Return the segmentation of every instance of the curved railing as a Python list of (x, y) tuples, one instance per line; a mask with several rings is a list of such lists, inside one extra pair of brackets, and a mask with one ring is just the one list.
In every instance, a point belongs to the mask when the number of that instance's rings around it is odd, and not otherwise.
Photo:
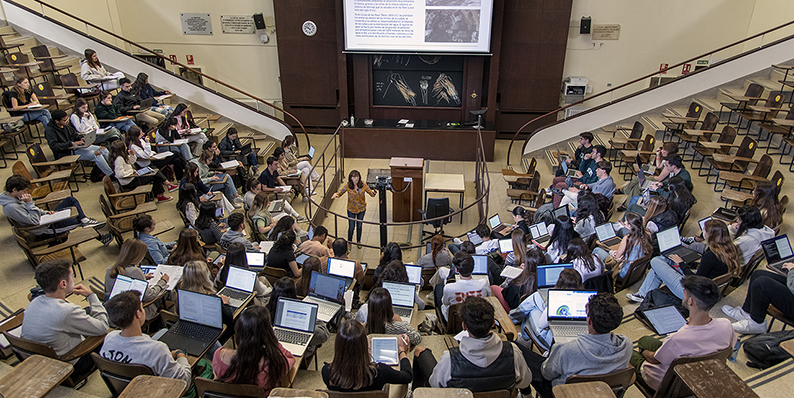
[[(523, 125), (519, 128), (512, 138), (508, 148), (507, 159), (507, 164), (510, 164), (510, 159), (513, 145), (520, 133), (528, 126), (551, 115), (555, 115), (569, 108), (609, 94), (610, 96), (619, 90), (652, 77), (658, 76), (660, 77), (668, 71), (682, 66), (689, 63), (711, 56), (716, 53), (747, 42), (754, 39), (761, 37), (763, 42), (757, 47), (721, 61), (715, 64), (709, 64), (709, 67), (720, 64), (751, 53), (765, 47), (763, 43), (764, 36), (789, 26), (794, 25), (794, 20), (791, 21), (708, 52), (691, 58), (673, 65), (635, 79), (628, 82), (578, 101), (556, 109), (534, 118)], [(569, 119), (577, 117), (587, 113), (592, 112), (619, 101), (623, 101), (637, 95), (662, 86), (658, 85), (653, 87), (647, 88), (624, 96), (614, 100), (611, 99), (606, 103), (590, 109), (586, 111), (570, 117)], [(548, 127), (567, 120), (567, 119), (562, 119), (538, 128), (531, 132), (524, 142), (521, 153), (523, 154), (527, 144), (532, 137), (542, 130)], [(695, 71), (678, 77), (677, 79), (682, 79), (698, 73), (699, 71)], [(767, 44), (768, 46), (775, 42)]]

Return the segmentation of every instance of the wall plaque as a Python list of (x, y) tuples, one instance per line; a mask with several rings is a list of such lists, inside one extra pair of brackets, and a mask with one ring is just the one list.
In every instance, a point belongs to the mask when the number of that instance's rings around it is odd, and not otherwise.
[(180, 13), (183, 34), (188, 35), (212, 35), (213, 33), (210, 14), (204, 13)]

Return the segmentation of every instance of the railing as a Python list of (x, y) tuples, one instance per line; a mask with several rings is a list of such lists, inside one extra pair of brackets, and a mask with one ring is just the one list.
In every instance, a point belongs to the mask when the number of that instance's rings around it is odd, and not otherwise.
[[(575, 118), (587, 113), (595, 111), (610, 104), (628, 99), (638, 94), (657, 88), (661, 86), (661, 78), (666, 72), (706, 57), (711, 61), (711, 57), (715, 54), (757, 38), (761, 37), (761, 44), (755, 48), (719, 62), (713, 65), (709, 61), (709, 67), (723, 63), (758, 50), (765, 47), (763, 41), (766, 35), (794, 24), (794, 20), (783, 24), (708, 52), (667, 67), (607, 90), (546, 113), (533, 119), (521, 126), (512, 138), (508, 148), (507, 159), (507, 164), (510, 164), (510, 160), (513, 144), (521, 132), (529, 125), (551, 115), (554, 115), (567, 109), (583, 103), (609, 94), (610, 98), (607, 103), (572, 116), (567, 119)], [(655, 76), (659, 77), (659, 84), (653, 87), (647, 88), (624, 96), (614, 100), (611, 97), (616, 91), (640, 82), (644, 80)], [(558, 121), (538, 128), (531, 132), (524, 142), (521, 152), (523, 154), (530, 139), (540, 131), (547, 127), (562, 122)], [(685, 78), (698, 73), (700, 71), (696, 71), (678, 77), (677, 79)]]
[[(100, 40), (89, 33), (89, 26), (105, 34), (122, 41), (128, 45), (128, 49), (121, 49), (109, 43), (103, 43), (109, 46), (113, 47), (122, 52), (128, 52), (132, 56), (134, 55), (133, 46), (163, 60), (167, 63), (171, 63), (173, 69), (175, 64), (215, 83), (214, 91), (216, 94), (221, 95), (218, 91), (218, 84), (233, 91), (256, 101), (257, 107), (255, 108), (243, 103), (239, 103), (265, 116), (272, 118), (273, 117), (263, 112), (258, 109), (258, 104), (260, 102), (273, 109), (281, 112), (289, 117), (299, 125), (307, 141), (307, 147), (311, 145), (307, 131), (300, 121), (293, 115), (282, 108), (256, 96), (181, 63), (177, 61), (166, 58), (150, 49), (116, 34), (81, 18), (69, 12), (40, 0), (32, 0), (41, 5), (40, 17), (49, 19), (58, 22), (52, 18), (45, 15), (45, 7), (57, 12), (82, 23), (85, 27), (85, 35), (94, 39)], [(21, 8), (29, 10), (32, 14), (37, 12), (13, 1), (8, 0), (4, 0)], [(182, 79), (174, 70), (163, 69), (176, 77)], [(196, 85), (199, 87), (210, 90), (207, 86)], [(288, 127), (290, 125), (280, 121)]]

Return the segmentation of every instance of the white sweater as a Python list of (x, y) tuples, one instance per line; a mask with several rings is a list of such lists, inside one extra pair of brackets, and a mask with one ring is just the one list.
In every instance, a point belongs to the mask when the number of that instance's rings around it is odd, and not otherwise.
[(191, 368), (186, 357), (174, 360), (169, 348), (165, 343), (157, 341), (146, 335), (130, 337), (120, 336), (120, 331), (116, 330), (111, 332), (106, 336), (100, 353), (105, 359), (126, 364), (139, 364), (147, 366), (152, 369), (156, 376), (184, 380), (191, 386)]
[(90, 112), (86, 112), (82, 118), (78, 117), (75, 112), (70, 115), (70, 120), (72, 124), (78, 132), (83, 133), (87, 132), (91, 130), (100, 130), (96, 120)]

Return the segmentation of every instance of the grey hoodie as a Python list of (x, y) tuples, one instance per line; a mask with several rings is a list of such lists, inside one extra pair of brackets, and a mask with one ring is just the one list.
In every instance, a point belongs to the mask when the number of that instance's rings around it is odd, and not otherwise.
[(775, 234), (774, 230), (767, 226), (762, 227), (764, 228), (757, 228), (747, 229), (745, 233), (735, 239), (734, 242), (741, 252), (743, 257), (743, 265), (746, 265), (757, 251), (761, 249), (761, 242), (765, 240), (773, 238)]
[(554, 345), (548, 358), (543, 363), (541, 369), (544, 379), (552, 381), (553, 385), (564, 384), (568, 377), (574, 375), (593, 375), (610, 373), (627, 367), (632, 353), (632, 342), (625, 336), (611, 333), (605, 334), (595, 334), (579, 335), (576, 340), (567, 343)]
[[(9, 218), (22, 225), (38, 225), (40, 217), (46, 213), (32, 202), (24, 202), (9, 195), (7, 191), (0, 195), (0, 207), (2, 205), (4, 214)], [(46, 232), (51, 227), (47, 226), (43, 226), (32, 230), (30, 232), (35, 235), (40, 235)]]

